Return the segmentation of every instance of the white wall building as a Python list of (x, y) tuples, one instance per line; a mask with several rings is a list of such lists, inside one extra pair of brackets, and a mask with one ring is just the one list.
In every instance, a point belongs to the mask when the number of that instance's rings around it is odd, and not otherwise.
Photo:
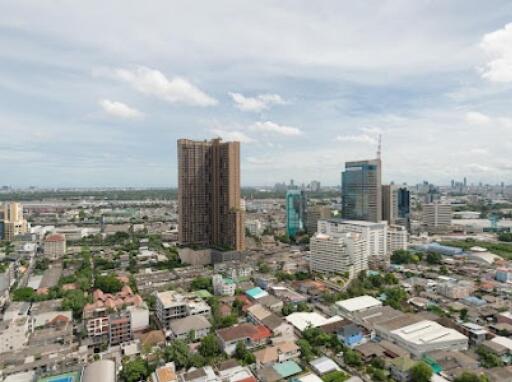
[(212, 279), (214, 294), (218, 296), (234, 296), (236, 289), (236, 285), (234, 281), (230, 278), (224, 278), (221, 274), (217, 274), (212, 277)]
[(422, 222), (427, 228), (432, 229), (445, 229), (451, 225), (452, 221), (452, 206), (449, 204), (432, 203), (428, 204), (424, 204), (423, 207), (422, 218)]
[(398, 225), (389, 225), (387, 232), (387, 246), (388, 246), (387, 250), (388, 254), (392, 254), (395, 250), (406, 250), (408, 247), (408, 233), (406, 227)]
[(310, 269), (312, 272), (346, 274), (351, 278), (362, 270), (368, 269), (368, 258), (366, 248), (366, 243), (364, 242), (361, 234), (351, 233), (335, 233), (330, 234), (318, 233), (313, 236), (310, 241), (311, 258), (310, 263)]

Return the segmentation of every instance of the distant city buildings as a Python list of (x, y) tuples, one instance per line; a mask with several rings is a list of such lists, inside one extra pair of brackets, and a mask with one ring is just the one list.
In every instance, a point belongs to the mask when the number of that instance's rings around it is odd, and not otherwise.
[(305, 191), (297, 189), (291, 189), (287, 191), (286, 196), (285, 202), (286, 208), (286, 225), (287, 233), (289, 237), (294, 237), (301, 232), (305, 230), (306, 211), (306, 207), (307, 203)]
[(350, 162), (346, 162), (345, 169), (342, 173), (342, 215), (344, 219), (378, 222), (382, 221), (382, 201), (381, 178), (381, 159), (367, 160)]
[(193, 245), (208, 246), (238, 250), (245, 249), (245, 239), (244, 213), (241, 207), (240, 186), (240, 142), (222, 142), (219, 138), (208, 141), (194, 141), (181, 138), (178, 142), (178, 190), (179, 230), (178, 235), (179, 243), (183, 245)]

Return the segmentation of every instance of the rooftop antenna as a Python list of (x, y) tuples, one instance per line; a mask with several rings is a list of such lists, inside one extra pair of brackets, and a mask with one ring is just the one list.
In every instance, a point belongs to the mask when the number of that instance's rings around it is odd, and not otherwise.
[(381, 144), (382, 142), (381, 137), (382, 137), (380, 133), (379, 135), (378, 143), (377, 154), (377, 159), (381, 159), (381, 148), (382, 148)]

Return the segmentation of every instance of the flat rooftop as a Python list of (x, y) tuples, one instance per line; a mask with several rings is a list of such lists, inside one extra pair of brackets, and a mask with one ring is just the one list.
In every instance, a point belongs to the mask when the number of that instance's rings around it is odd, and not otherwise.
[(376, 307), (382, 306), (382, 302), (371, 296), (362, 296), (356, 297), (349, 299), (336, 302), (336, 305), (342, 309), (348, 312), (354, 312), (371, 308)]
[(467, 337), (453, 329), (447, 328), (433, 321), (424, 320), (417, 323), (400, 328), (391, 332), (393, 334), (408, 342), (418, 345), (441, 343), (447, 341), (467, 340)]

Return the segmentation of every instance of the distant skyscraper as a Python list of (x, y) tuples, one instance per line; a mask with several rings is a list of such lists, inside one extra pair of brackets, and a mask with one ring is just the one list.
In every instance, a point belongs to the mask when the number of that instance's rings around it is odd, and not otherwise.
[(342, 216), (346, 219), (379, 222), (382, 220), (381, 170), (381, 159), (369, 160), (350, 162), (346, 162), (345, 166), (345, 170), (342, 174)]
[(241, 208), (240, 187), (240, 142), (222, 142), (219, 138), (208, 141), (194, 141), (181, 138), (178, 142), (178, 176), (179, 242), (183, 245), (198, 245), (243, 250), (245, 245), (244, 213)]
[(390, 225), (394, 224), (398, 216), (398, 188), (393, 184), (388, 185), (382, 185), (382, 219), (387, 221)]
[(406, 187), (401, 187), (397, 189), (398, 199), (398, 214), (397, 223), (406, 226), (409, 230), (410, 226), (410, 192)]
[(286, 198), (286, 219), (287, 233), (289, 237), (294, 237), (300, 232), (305, 230), (306, 208), (306, 203), (307, 203), (305, 191), (296, 189), (291, 189), (287, 191)]

